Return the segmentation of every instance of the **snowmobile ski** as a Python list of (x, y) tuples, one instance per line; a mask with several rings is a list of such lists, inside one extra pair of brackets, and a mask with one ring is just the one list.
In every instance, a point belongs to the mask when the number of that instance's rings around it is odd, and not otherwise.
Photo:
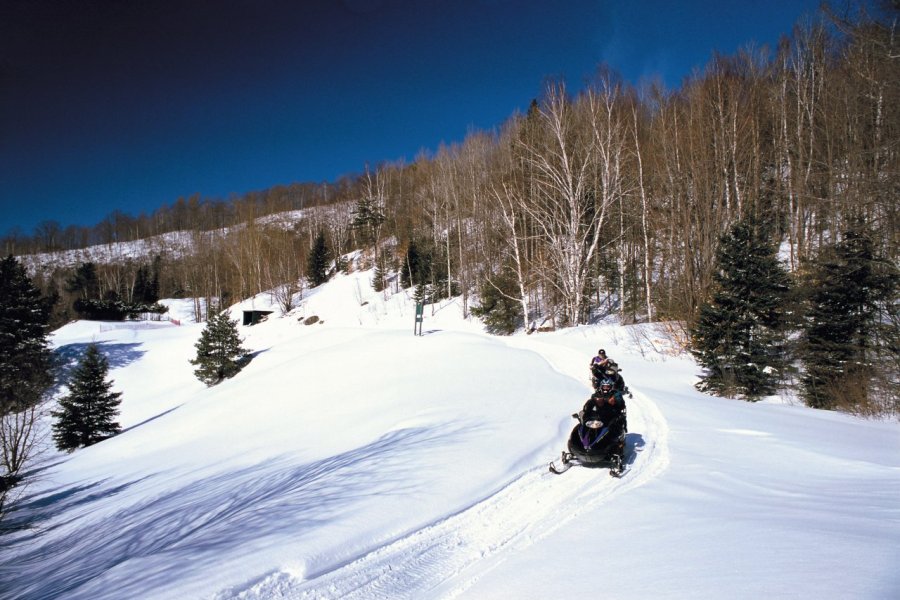
[(557, 467), (554, 462), (549, 462), (549, 471), (554, 474), (559, 475), (565, 472), (570, 468), (571, 464), (566, 464), (561, 467)]
[(557, 474), (561, 474), (568, 470), (572, 465), (572, 455), (564, 451), (563, 450), (560, 461), (562, 466), (558, 468), (554, 462), (549, 462), (549, 469), (551, 473)]
[(612, 465), (609, 471), (610, 476), (617, 478), (621, 478), (625, 471), (621, 455), (615, 454), (611, 458)]
[[(586, 466), (590, 468), (595, 468), (601, 465), (593, 464), (586, 464), (582, 462), (571, 453), (563, 451), (558, 466), (556, 461), (549, 462), (549, 471), (554, 474), (558, 475), (566, 472), (574, 465)], [(621, 456), (613, 454), (609, 460), (608, 470), (610, 477), (621, 478), (626, 470)]]

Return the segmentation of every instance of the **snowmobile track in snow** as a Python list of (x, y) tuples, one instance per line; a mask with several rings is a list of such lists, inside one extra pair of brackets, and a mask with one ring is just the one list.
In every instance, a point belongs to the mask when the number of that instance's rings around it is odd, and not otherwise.
[[(299, 599), (307, 600), (429, 598), (454, 597), (464, 593), (485, 572), (489, 571), (503, 553), (523, 549), (552, 533), (584, 512), (592, 509), (618, 495), (652, 480), (668, 466), (667, 425), (655, 404), (635, 391), (629, 403), (629, 433), (627, 439), (627, 476), (621, 480), (607, 477), (602, 469), (574, 468), (562, 478), (549, 473), (545, 463), (536, 465), (492, 495), (462, 511), (371, 551), (355, 560), (324, 573), (308, 573), (301, 580), (284, 571), (275, 572), (244, 591), (217, 595), (219, 599)], [(537, 349), (554, 368), (577, 378), (580, 372), (571, 372), (584, 361), (580, 353), (557, 346)]]

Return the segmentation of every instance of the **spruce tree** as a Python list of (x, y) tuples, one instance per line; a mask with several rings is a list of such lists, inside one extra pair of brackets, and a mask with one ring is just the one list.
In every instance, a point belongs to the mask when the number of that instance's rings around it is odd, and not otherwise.
[(424, 304), (429, 302), (430, 292), (428, 285), (424, 283), (420, 283), (416, 285), (413, 294), (413, 298), (415, 302), (420, 304)]
[(42, 298), (39, 292), (28, 277), (24, 267), (11, 255), (0, 261), (0, 415), (33, 407), (41, 401), (53, 382), (52, 355), (48, 341), (49, 329), (50, 303)]
[(401, 272), (401, 285), (404, 287), (410, 287), (428, 282), (431, 277), (432, 257), (429, 252), (413, 239), (409, 243), (407, 250), (405, 263)]
[(66, 283), (67, 290), (72, 293), (78, 294), (80, 299), (100, 299), (100, 288), (96, 265), (92, 262), (86, 262), (78, 266), (71, 278), (68, 279)]
[(479, 294), (480, 304), (471, 308), (472, 314), (482, 319), (488, 332), (493, 334), (510, 335), (519, 327), (524, 324), (521, 302), (515, 297), (518, 292), (515, 280), (508, 275), (503, 274), (495, 277), (486, 278), (480, 287)]
[(239, 336), (237, 328), (237, 321), (229, 319), (226, 312), (222, 311), (210, 317), (198, 341), (195, 345), (197, 352), (196, 358), (189, 361), (198, 368), (193, 373), (209, 387), (237, 374), (246, 365), (248, 352), (242, 347), (242, 341)]
[(29, 461), (35, 448), (39, 406), (54, 381), (52, 354), (48, 346), (49, 321), (52, 303), (42, 298), (18, 261), (11, 255), (0, 261), (0, 518), (2, 518), (11, 490), (21, 479), (20, 473)]
[(879, 376), (881, 361), (891, 370), (891, 356), (896, 357), (899, 342), (896, 324), (898, 277), (896, 267), (889, 261), (878, 257), (871, 239), (863, 230), (860, 222), (846, 233), (841, 241), (830, 248), (824, 249), (807, 282), (807, 287), (810, 291), (805, 324), (800, 347), (800, 357), (805, 370), (801, 380), (801, 393), (808, 406), (829, 409), (839, 408), (855, 409), (873, 400), (871, 386), (884, 378)]
[(140, 304), (149, 305), (158, 302), (158, 281), (154, 281), (152, 277), (150, 267), (143, 265), (138, 268), (136, 273), (134, 287), (133, 285), (132, 304), (136, 305)]
[(372, 282), (373, 290), (377, 292), (383, 291), (386, 287), (386, 270), (382, 265), (384, 261), (383, 257), (376, 265), (374, 270)]
[(99, 350), (96, 344), (90, 344), (68, 383), (69, 393), (59, 401), (60, 410), (51, 412), (56, 419), (53, 426), (56, 445), (61, 450), (73, 450), (79, 447), (88, 446), (114, 435), (121, 430), (117, 421), (118, 409), (121, 399), (121, 392), (111, 392), (113, 381), (107, 379), (109, 366), (107, 360)]
[(324, 233), (320, 231), (314, 242), (313, 247), (309, 256), (307, 266), (307, 278), (313, 287), (320, 285), (328, 281), (329, 277), (329, 270), (331, 262), (331, 253), (327, 245)]
[(361, 232), (361, 236), (363, 243), (371, 243), (376, 246), (378, 239), (378, 231), (386, 219), (384, 212), (375, 200), (370, 198), (360, 198), (353, 212), (353, 219), (351, 226), (355, 229)]
[(775, 391), (779, 373), (785, 366), (785, 302), (789, 289), (789, 276), (777, 258), (775, 245), (766, 239), (766, 229), (751, 221), (741, 221), (734, 225), (721, 240), (714, 277), (714, 293), (710, 302), (701, 307), (698, 322), (691, 331), (693, 347), (692, 352), (704, 370), (698, 389), (731, 397), (740, 396), (752, 401)]

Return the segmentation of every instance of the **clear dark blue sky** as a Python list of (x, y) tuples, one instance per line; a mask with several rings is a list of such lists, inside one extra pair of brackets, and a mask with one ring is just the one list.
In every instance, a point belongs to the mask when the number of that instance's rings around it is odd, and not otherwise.
[(819, 0), (694, 1), (637, 0), (0, 0), (0, 236), (14, 227), (29, 235), (40, 221), (54, 220), (63, 225), (94, 225), (116, 208), (136, 216), (195, 193), (216, 198), (298, 181), (329, 181), (387, 160), (412, 160), (420, 150), (433, 151), (442, 142), (461, 142), (469, 129), (492, 129), (538, 96), (547, 77), (564, 78), (574, 89), (604, 61), (631, 81), (658, 76), (672, 89), (695, 67), (703, 67), (714, 50), (729, 54), (751, 42), (773, 46), (804, 15), (816, 10)]

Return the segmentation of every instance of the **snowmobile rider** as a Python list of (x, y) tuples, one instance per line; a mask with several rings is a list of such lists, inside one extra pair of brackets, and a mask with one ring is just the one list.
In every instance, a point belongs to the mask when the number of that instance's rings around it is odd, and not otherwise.
[(608, 358), (605, 349), (599, 349), (597, 355), (592, 358), (589, 366), (592, 372), (596, 369), (601, 370), (607, 365), (610, 359)]
[(610, 378), (604, 378), (598, 388), (585, 404), (579, 416), (582, 422), (591, 417), (602, 421), (612, 427), (618, 428), (617, 435), (627, 432), (626, 408), (623, 391), (615, 389), (615, 381)]
[(597, 389), (600, 381), (604, 378), (604, 372), (612, 361), (608, 358), (604, 349), (599, 349), (596, 356), (592, 357), (589, 367), (591, 375), (592, 386)]
[(608, 357), (604, 349), (599, 349), (597, 356), (593, 357), (590, 364), (591, 380), (592, 386), (595, 390), (599, 389), (600, 383), (607, 378), (613, 379), (615, 388), (623, 393), (629, 393), (625, 384), (624, 380), (619, 372), (620, 370), (617, 363)]
[(603, 373), (603, 379), (612, 379), (614, 383), (614, 389), (624, 394), (631, 394), (627, 387), (621, 374), (618, 366), (616, 362), (609, 360), (605, 370)]

